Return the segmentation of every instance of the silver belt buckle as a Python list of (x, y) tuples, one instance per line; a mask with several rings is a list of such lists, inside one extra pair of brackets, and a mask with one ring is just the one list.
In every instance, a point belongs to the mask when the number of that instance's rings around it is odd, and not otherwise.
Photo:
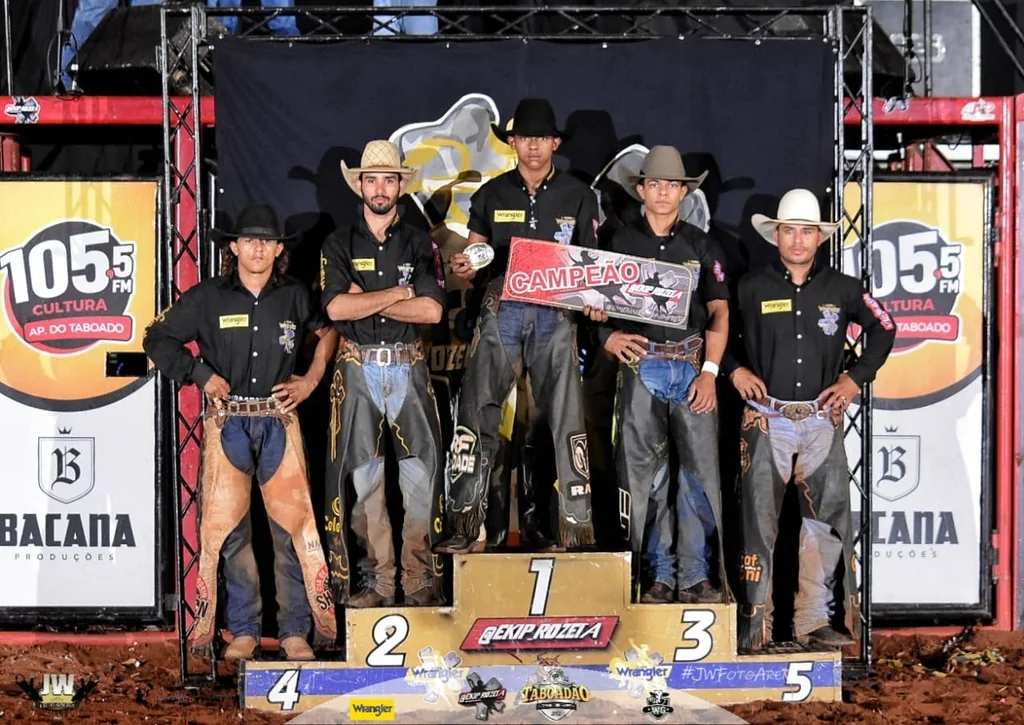
[[(788, 418), (795, 421), (801, 421), (810, 417), (815, 413), (814, 406), (808, 403), (797, 402), (782, 405), (780, 411), (784, 417)], [(793, 412), (786, 412), (791, 410)]]
[[(377, 354), (377, 360), (378, 364), (383, 365), (392, 365), (392, 348), (378, 348), (376, 352)], [(386, 362), (382, 361), (382, 354), (386, 352)]]

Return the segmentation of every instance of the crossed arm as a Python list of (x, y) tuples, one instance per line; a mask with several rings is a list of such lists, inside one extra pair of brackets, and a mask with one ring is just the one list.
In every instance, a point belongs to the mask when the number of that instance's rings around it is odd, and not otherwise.
[(332, 321), (354, 321), (377, 315), (412, 324), (434, 324), (441, 320), (443, 308), (437, 301), (429, 297), (417, 297), (412, 287), (395, 286), (385, 290), (366, 292), (353, 283), (347, 293), (337, 295), (327, 304), (327, 314)]

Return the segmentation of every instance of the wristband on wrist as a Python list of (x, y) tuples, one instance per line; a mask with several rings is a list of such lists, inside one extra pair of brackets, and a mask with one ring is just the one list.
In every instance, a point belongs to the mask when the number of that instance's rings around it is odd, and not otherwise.
[(717, 377), (720, 369), (718, 364), (714, 363), (710, 361), (704, 361), (702, 368), (702, 372), (710, 372), (713, 376)]

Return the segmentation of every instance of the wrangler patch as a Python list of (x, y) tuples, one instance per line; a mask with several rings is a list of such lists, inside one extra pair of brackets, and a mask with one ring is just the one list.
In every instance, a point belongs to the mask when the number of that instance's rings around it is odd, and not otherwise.
[(219, 317), (219, 325), (220, 329), (242, 328), (248, 327), (249, 323), (249, 318), (248, 314), (241, 314), (237, 315), (224, 315)]
[(786, 312), (792, 312), (792, 300), (770, 300), (761, 302), (761, 314), (768, 314)]
[(495, 210), (493, 219), (494, 223), (521, 223), (525, 222), (526, 218), (525, 210)]
[(375, 271), (375, 259), (371, 258), (356, 258), (352, 260), (354, 270), (360, 272)]

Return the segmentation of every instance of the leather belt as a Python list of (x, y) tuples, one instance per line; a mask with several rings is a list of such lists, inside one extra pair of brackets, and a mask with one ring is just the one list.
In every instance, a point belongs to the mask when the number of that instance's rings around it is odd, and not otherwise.
[(289, 420), (289, 415), (281, 412), (278, 400), (273, 397), (268, 398), (230, 398), (222, 402), (222, 406), (218, 408), (212, 405), (207, 406), (207, 416), (222, 419), (229, 417), (276, 417), (283, 420)]
[(817, 417), (821, 418), (830, 417), (829, 411), (821, 409), (817, 401), (782, 401), (772, 398), (765, 398), (754, 402), (796, 423), (812, 417)]
[(697, 334), (682, 341), (671, 343), (648, 343), (648, 347), (646, 359), (659, 359), (690, 362), (695, 366), (700, 366), (702, 362), (703, 339)]
[(359, 345), (349, 340), (343, 338), (339, 344), (339, 353), (354, 357), (364, 363), (374, 362), (381, 365), (404, 364), (413, 364), (424, 359), (423, 345), (421, 340), (413, 343), (397, 343), (390, 345)]

